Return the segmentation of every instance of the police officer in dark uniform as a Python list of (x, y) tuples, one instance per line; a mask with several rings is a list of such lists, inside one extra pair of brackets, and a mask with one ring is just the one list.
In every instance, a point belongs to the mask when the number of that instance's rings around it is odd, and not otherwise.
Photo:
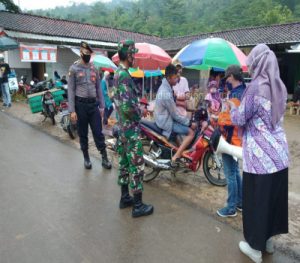
[(88, 125), (90, 125), (95, 143), (102, 156), (102, 166), (107, 169), (111, 169), (111, 164), (107, 156), (105, 141), (105, 138), (102, 132), (102, 124), (100, 110), (103, 115), (104, 101), (100, 85), (99, 75), (93, 64), (89, 62), (93, 51), (87, 42), (81, 42), (80, 51), (81, 59), (77, 61), (70, 67), (69, 72), (68, 89), (69, 111), (71, 115), (71, 121), (77, 123), (81, 149), (84, 157), (84, 165), (86, 169), (91, 169), (92, 167), (88, 151)]

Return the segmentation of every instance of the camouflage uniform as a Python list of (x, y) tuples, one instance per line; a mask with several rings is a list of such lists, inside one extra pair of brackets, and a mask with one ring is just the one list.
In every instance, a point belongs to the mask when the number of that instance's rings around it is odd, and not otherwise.
[(141, 118), (141, 112), (138, 101), (137, 92), (133, 81), (127, 69), (122, 64), (121, 63), (114, 76), (114, 83), (113, 96), (118, 116), (118, 120), (120, 128), (120, 133), (117, 148), (119, 156), (119, 168), (118, 185), (129, 185), (133, 192), (134, 193), (138, 193), (143, 191), (143, 184), (142, 184), (144, 172), (144, 164), (142, 143), (139, 137), (140, 133), (139, 122)]

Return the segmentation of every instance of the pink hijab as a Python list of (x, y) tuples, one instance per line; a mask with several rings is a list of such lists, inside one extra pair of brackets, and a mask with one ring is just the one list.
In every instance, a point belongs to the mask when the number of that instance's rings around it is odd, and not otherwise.
[(271, 51), (267, 45), (263, 44), (259, 44), (252, 50), (248, 56), (247, 61), (248, 69), (250, 73), (252, 78), (251, 82), (245, 91), (243, 97), (251, 92), (252, 89), (257, 89), (257, 94), (271, 101), (272, 125), (274, 129), (276, 125), (280, 120), (284, 114), (286, 105), (287, 95), (287, 91), (285, 86), (281, 79), (277, 59), (273, 51)]

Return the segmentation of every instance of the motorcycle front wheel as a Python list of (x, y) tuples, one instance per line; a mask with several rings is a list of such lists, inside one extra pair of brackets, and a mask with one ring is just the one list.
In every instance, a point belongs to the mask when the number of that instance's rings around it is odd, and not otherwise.
[(50, 118), (52, 122), (52, 125), (55, 125), (56, 121), (55, 123), (55, 112), (50, 112)]
[(75, 129), (74, 123), (73, 125), (70, 121), (67, 127), (67, 131), (69, 135), (69, 136), (71, 139), (75, 139), (77, 134), (76, 127)]
[(219, 155), (215, 155), (215, 153), (211, 150), (210, 150), (205, 153), (203, 160), (203, 168), (204, 174), (207, 179), (212, 185), (219, 186), (226, 186), (227, 182), (224, 174), (224, 170), (222, 161), (222, 157)]
[[(160, 169), (154, 168), (154, 167), (150, 165), (145, 162), (144, 174), (143, 179), (144, 182), (149, 182), (153, 180), (159, 175), (160, 171)], [(154, 145), (150, 145), (149, 141), (145, 140), (142, 140), (143, 148), (143, 153), (147, 155), (149, 155), (150, 151), (151, 151), (152, 147), (156, 147)]]

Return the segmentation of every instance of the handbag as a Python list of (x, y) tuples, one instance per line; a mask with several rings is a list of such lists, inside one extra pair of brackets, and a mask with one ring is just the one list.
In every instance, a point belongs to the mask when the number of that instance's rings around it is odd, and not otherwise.
[(13, 77), (8, 77), (8, 84), (10, 91), (17, 90), (18, 90), (18, 82), (16, 77), (15, 76)]

